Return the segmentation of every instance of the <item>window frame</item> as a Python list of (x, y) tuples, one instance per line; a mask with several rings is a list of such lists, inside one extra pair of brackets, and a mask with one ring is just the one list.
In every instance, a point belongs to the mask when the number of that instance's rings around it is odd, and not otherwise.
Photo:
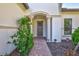
[[(64, 18), (64, 35), (71, 35), (72, 33), (72, 18)], [(69, 24), (71, 22), (70, 26), (70, 30), (67, 30), (71, 33), (65, 33), (65, 20), (69, 20)]]

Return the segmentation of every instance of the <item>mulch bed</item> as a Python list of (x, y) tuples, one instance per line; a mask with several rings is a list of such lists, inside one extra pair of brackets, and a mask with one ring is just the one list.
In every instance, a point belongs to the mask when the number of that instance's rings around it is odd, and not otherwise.
[[(74, 45), (73, 45), (71, 40), (67, 41), (66, 40), (62, 40), (62, 42), (58, 43), (54, 42), (53, 44), (53, 42), (49, 42), (47, 43), (52, 55), (55, 56), (66, 56), (65, 53), (66, 52), (68, 52), (68, 50), (74, 49)], [(76, 52), (75, 56), (78, 56), (79, 54), (77, 53)], [(72, 53), (71, 51), (70, 53)]]

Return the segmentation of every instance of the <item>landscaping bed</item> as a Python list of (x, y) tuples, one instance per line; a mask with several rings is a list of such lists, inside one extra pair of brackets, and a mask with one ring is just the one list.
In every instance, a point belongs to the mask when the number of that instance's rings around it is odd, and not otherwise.
[[(65, 53), (65, 52), (69, 50), (74, 49), (74, 45), (73, 45), (71, 40), (67, 41), (66, 40), (62, 40), (62, 42), (58, 43), (53, 42), (55, 43), (51, 42), (47, 43), (52, 55), (55, 56), (66, 56)], [(79, 56), (79, 52), (78, 54), (77, 52), (75, 56)]]

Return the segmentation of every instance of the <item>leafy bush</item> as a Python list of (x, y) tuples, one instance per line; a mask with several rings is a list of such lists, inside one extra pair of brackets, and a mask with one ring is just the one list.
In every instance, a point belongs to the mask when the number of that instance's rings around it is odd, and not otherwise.
[(77, 44), (79, 41), (79, 27), (76, 29), (75, 30), (72, 34), (72, 40), (74, 45), (78, 45)]
[(17, 32), (12, 36), (11, 37), (13, 40), (13, 42), (16, 46), (21, 56), (22, 55), (28, 55), (28, 54), (30, 50), (33, 46), (33, 36), (32, 38), (33, 34), (32, 36), (30, 25), (31, 25), (30, 20), (30, 18), (28, 17), (23, 17), (17, 21), (19, 22), (18, 23), (19, 27)]

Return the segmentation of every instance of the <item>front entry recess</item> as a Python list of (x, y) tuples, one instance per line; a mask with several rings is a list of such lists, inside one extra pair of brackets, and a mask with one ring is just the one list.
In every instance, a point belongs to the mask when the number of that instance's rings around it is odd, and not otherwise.
[(43, 37), (43, 21), (37, 21), (37, 36), (39, 37)]

